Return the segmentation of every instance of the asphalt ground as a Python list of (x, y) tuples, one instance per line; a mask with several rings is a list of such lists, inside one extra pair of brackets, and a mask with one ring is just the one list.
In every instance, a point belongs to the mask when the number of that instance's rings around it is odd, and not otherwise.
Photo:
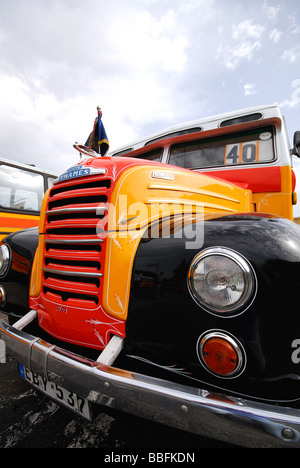
[(182, 450), (186, 453), (194, 453), (204, 448), (235, 448), (235, 446), (214, 440), (201, 437), (142, 419), (103, 406), (100, 413), (93, 422), (86, 421), (76, 415), (68, 409), (59, 405), (34, 389), (20, 378), (16, 361), (9, 356), (6, 356), (6, 363), (0, 363), (0, 448), (101, 448), (104, 456), (143, 449), (146, 453), (159, 452), (177, 453)]

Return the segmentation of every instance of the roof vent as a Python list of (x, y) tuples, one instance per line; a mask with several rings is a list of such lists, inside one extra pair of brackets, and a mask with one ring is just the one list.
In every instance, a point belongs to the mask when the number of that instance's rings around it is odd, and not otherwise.
[(252, 114), (246, 115), (223, 121), (220, 125), (220, 127), (225, 127), (242, 123), (244, 123), (252, 121), (259, 120), (263, 117), (261, 113), (256, 113)]

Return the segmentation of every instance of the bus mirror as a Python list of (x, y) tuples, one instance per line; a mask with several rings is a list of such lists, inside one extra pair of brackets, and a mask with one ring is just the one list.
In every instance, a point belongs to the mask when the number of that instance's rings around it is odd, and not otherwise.
[(292, 152), (295, 155), (300, 158), (300, 131), (296, 131), (294, 135), (294, 146)]

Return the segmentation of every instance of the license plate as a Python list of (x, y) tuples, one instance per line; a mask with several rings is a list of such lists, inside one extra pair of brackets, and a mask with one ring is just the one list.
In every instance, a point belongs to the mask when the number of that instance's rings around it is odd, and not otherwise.
[(19, 370), (20, 376), (28, 382), (33, 386), (54, 400), (74, 411), (90, 421), (91, 417), (89, 402), (85, 399), (70, 391), (54, 383), (49, 381), (43, 377), (28, 370), (26, 367), (19, 363)]

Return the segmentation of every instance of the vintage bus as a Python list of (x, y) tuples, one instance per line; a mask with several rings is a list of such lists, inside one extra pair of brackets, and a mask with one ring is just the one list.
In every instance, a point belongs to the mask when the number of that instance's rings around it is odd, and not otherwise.
[(51, 186), (56, 177), (55, 174), (49, 173), (30, 165), (24, 164), (6, 159), (0, 157), (0, 244), (4, 237), (13, 232), (23, 229), (38, 226), (39, 222), (39, 218), (42, 201), (45, 193)]
[[(292, 155), (298, 156), (299, 146), (298, 142), (294, 141), (295, 147), (291, 150), (285, 119), (279, 107), (275, 105), (245, 109), (179, 124), (117, 149), (112, 152), (110, 156), (133, 157), (150, 161), (163, 163), (225, 180), (251, 190), (253, 211), (283, 216), (288, 219), (293, 220), (293, 206), (297, 204), (296, 180), (293, 168)], [(295, 137), (300, 139), (300, 134), (296, 131)]]
[[(257, 447), (300, 447), (300, 324), (299, 320), (300, 234), (299, 226), (293, 222), (293, 207), (296, 202), (292, 155), (300, 157), (300, 131), (294, 134), (294, 148), (290, 146), (284, 118), (277, 106), (269, 106), (239, 111), (171, 129), (102, 157), (85, 147), (80, 148), (89, 156), (59, 176), (43, 199), (39, 228), (21, 231), (7, 236), (0, 247), (0, 312), (7, 314), (8, 322), (0, 319), (0, 335), (8, 354), (17, 361), (21, 378), (89, 421), (103, 410), (103, 405), (194, 433), (244, 446)], [(17, 199), (19, 211), (22, 201), (21, 194)]]

